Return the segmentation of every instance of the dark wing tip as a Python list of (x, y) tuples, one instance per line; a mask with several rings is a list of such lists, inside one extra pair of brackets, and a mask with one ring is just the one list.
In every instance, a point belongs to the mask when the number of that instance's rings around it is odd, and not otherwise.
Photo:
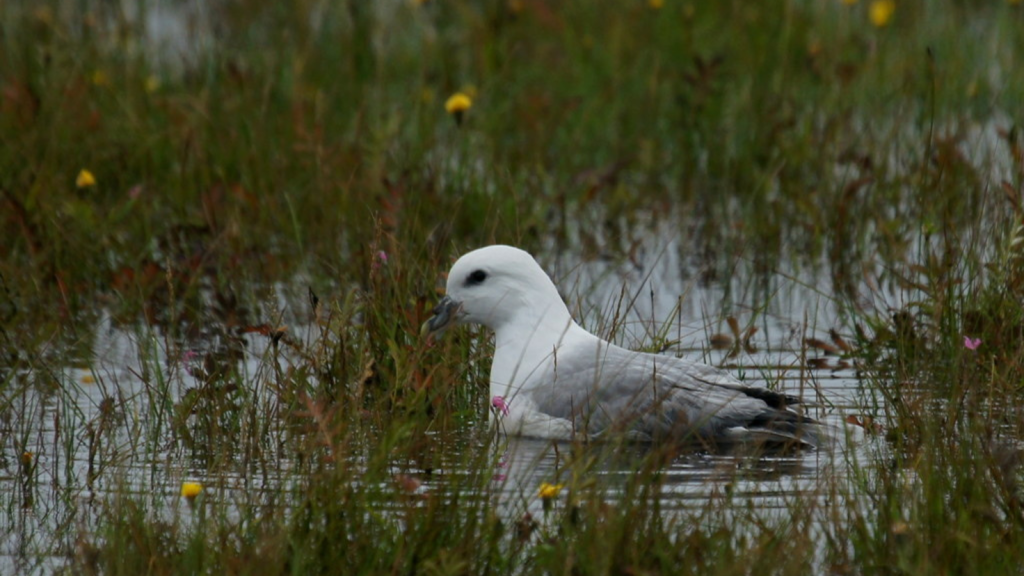
[(788, 406), (803, 404), (800, 398), (776, 392), (761, 388), (749, 387), (742, 387), (738, 389), (747, 396), (762, 400), (770, 407), (779, 410), (785, 410)]
[(768, 409), (759, 413), (747, 422), (745, 427), (750, 430), (760, 430), (784, 438), (788, 438), (802, 445), (812, 447), (822, 447), (822, 438), (817, 428), (818, 422), (804, 415), (788, 411)]

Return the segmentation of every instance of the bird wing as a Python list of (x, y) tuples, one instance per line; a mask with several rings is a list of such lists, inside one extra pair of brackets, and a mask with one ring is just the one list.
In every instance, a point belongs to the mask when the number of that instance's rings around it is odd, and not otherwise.
[(757, 428), (789, 435), (797, 433), (802, 417), (785, 409), (786, 397), (763, 389), (747, 387), (725, 372), (716, 368), (671, 357), (635, 352), (605, 343), (599, 349), (572, 350), (560, 355), (550, 384), (533, 388), (532, 399), (538, 410), (553, 417), (571, 420), (575, 429), (594, 437), (622, 431), (637, 439), (677, 438), (694, 435), (714, 439), (728, 436), (728, 429)]

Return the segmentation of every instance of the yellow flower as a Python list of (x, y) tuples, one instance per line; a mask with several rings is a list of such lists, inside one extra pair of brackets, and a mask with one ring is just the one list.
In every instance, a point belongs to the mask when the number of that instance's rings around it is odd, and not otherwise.
[(459, 114), (469, 109), (472, 105), (472, 101), (469, 96), (462, 92), (457, 92), (447, 99), (445, 106), (445, 110), (450, 114)]
[(181, 489), (181, 494), (182, 496), (191, 500), (197, 497), (203, 491), (203, 486), (197, 482), (183, 482)]
[(895, 10), (895, 2), (892, 0), (874, 0), (869, 7), (869, 17), (873, 25), (877, 27), (883, 27), (888, 25), (892, 17)]
[(549, 500), (555, 498), (560, 492), (564, 485), (560, 483), (558, 484), (552, 484), (545, 482), (539, 486), (538, 496), (545, 500)]
[(157, 91), (160, 86), (160, 82), (159, 78), (154, 75), (149, 75), (144, 82), (144, 88), (147, 93), (153, 93)]
[(102, 70), (97, 70), (92, 73), (91, 79), (92, 83), (97, 86), (108, 86), (110, 83), (109, 78), (106, 72)]
[(649, 7), (652, 9), (659, 9), (663, 7), (664, 1), (665, 0), (648, 0)]
[(95, 378), (90, 374), (85, 374), (80, 379), (81, 383), (86, 384), (94, 384), (95, 382)]
[(457, 125), (460, 126), (463, 118), (464, 112), (472, 106), (472, 97), (465, 92), (457, 92), (449, 97), (445, 103), (445, 109), (454, 119)]
[(76, 186), (79, 188), (83, 188), (92, 187), (96, 185), (96, 180), (93, 174), (89, 170), (83, 169), (78, 173), (76, 180)]

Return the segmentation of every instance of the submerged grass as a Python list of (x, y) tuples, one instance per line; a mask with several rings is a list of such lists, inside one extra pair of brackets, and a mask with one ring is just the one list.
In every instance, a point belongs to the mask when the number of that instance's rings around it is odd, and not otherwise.
[[(0, 471), (4, 565), (19, 573), (63, 569), (75, 573), (316, 573), (533, 574), (1018, 572), (1024, 558), (1022, 492), (1024, 293), (1021, 118), (1024, 13), (1019, 3), (901, 2), (883, 19), (870, 2), (595, 2), (578, 1), (278, 2), (247, 0), (199, 7), (179, 3), (9, 2), (0, 5), (0, 348)], [(466, 329), (432, 346), (418, 337), (453, 256), (481, 244), (506, 241), (542, 254), (562, 251), (641, 266), (650, 229), (666, 221), (686, 240), (679, 262), (705, 286), (794, 275), (828, 280), (828, 297), (842, 313), (864, 400), (851, 417), (870, 432), (864, 448), (825, 455), (812, 487), (782, 491), (773, 507), (754, 503), (760, 492), (793, 479), (772, 457), (724, 456), (696, 504), (679, 505), (665, 464), (692, 456), (657, 447), (609, 470), (592, 450), (561, 445), (554, 469), (527, 470), (517, 489), (495, 481), (509, 456), (486, 424), (487, 336)], [(444, 108), (455, 92), (466, 96), (458, 123)], [(665, 348), (672, 335), (652, 324), (650, 348)], [(535, 493), (540, 481), (565, 485), (550, 500)], [(185, 481), (203, 483), (195, 499), (179, 495)]]

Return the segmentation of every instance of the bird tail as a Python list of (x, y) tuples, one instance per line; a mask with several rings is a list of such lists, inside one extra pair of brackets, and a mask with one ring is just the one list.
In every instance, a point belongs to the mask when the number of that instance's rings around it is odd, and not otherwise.
[(775, 410), (769, 409), (758, 414), (744, 425), (732, 427), (726, 430), (726, 437), (739, 443), (762, 445), (766, 447), (821, 448), (827, 445), (825, 434), (818, 422), (806, 416), (787, 410)]

